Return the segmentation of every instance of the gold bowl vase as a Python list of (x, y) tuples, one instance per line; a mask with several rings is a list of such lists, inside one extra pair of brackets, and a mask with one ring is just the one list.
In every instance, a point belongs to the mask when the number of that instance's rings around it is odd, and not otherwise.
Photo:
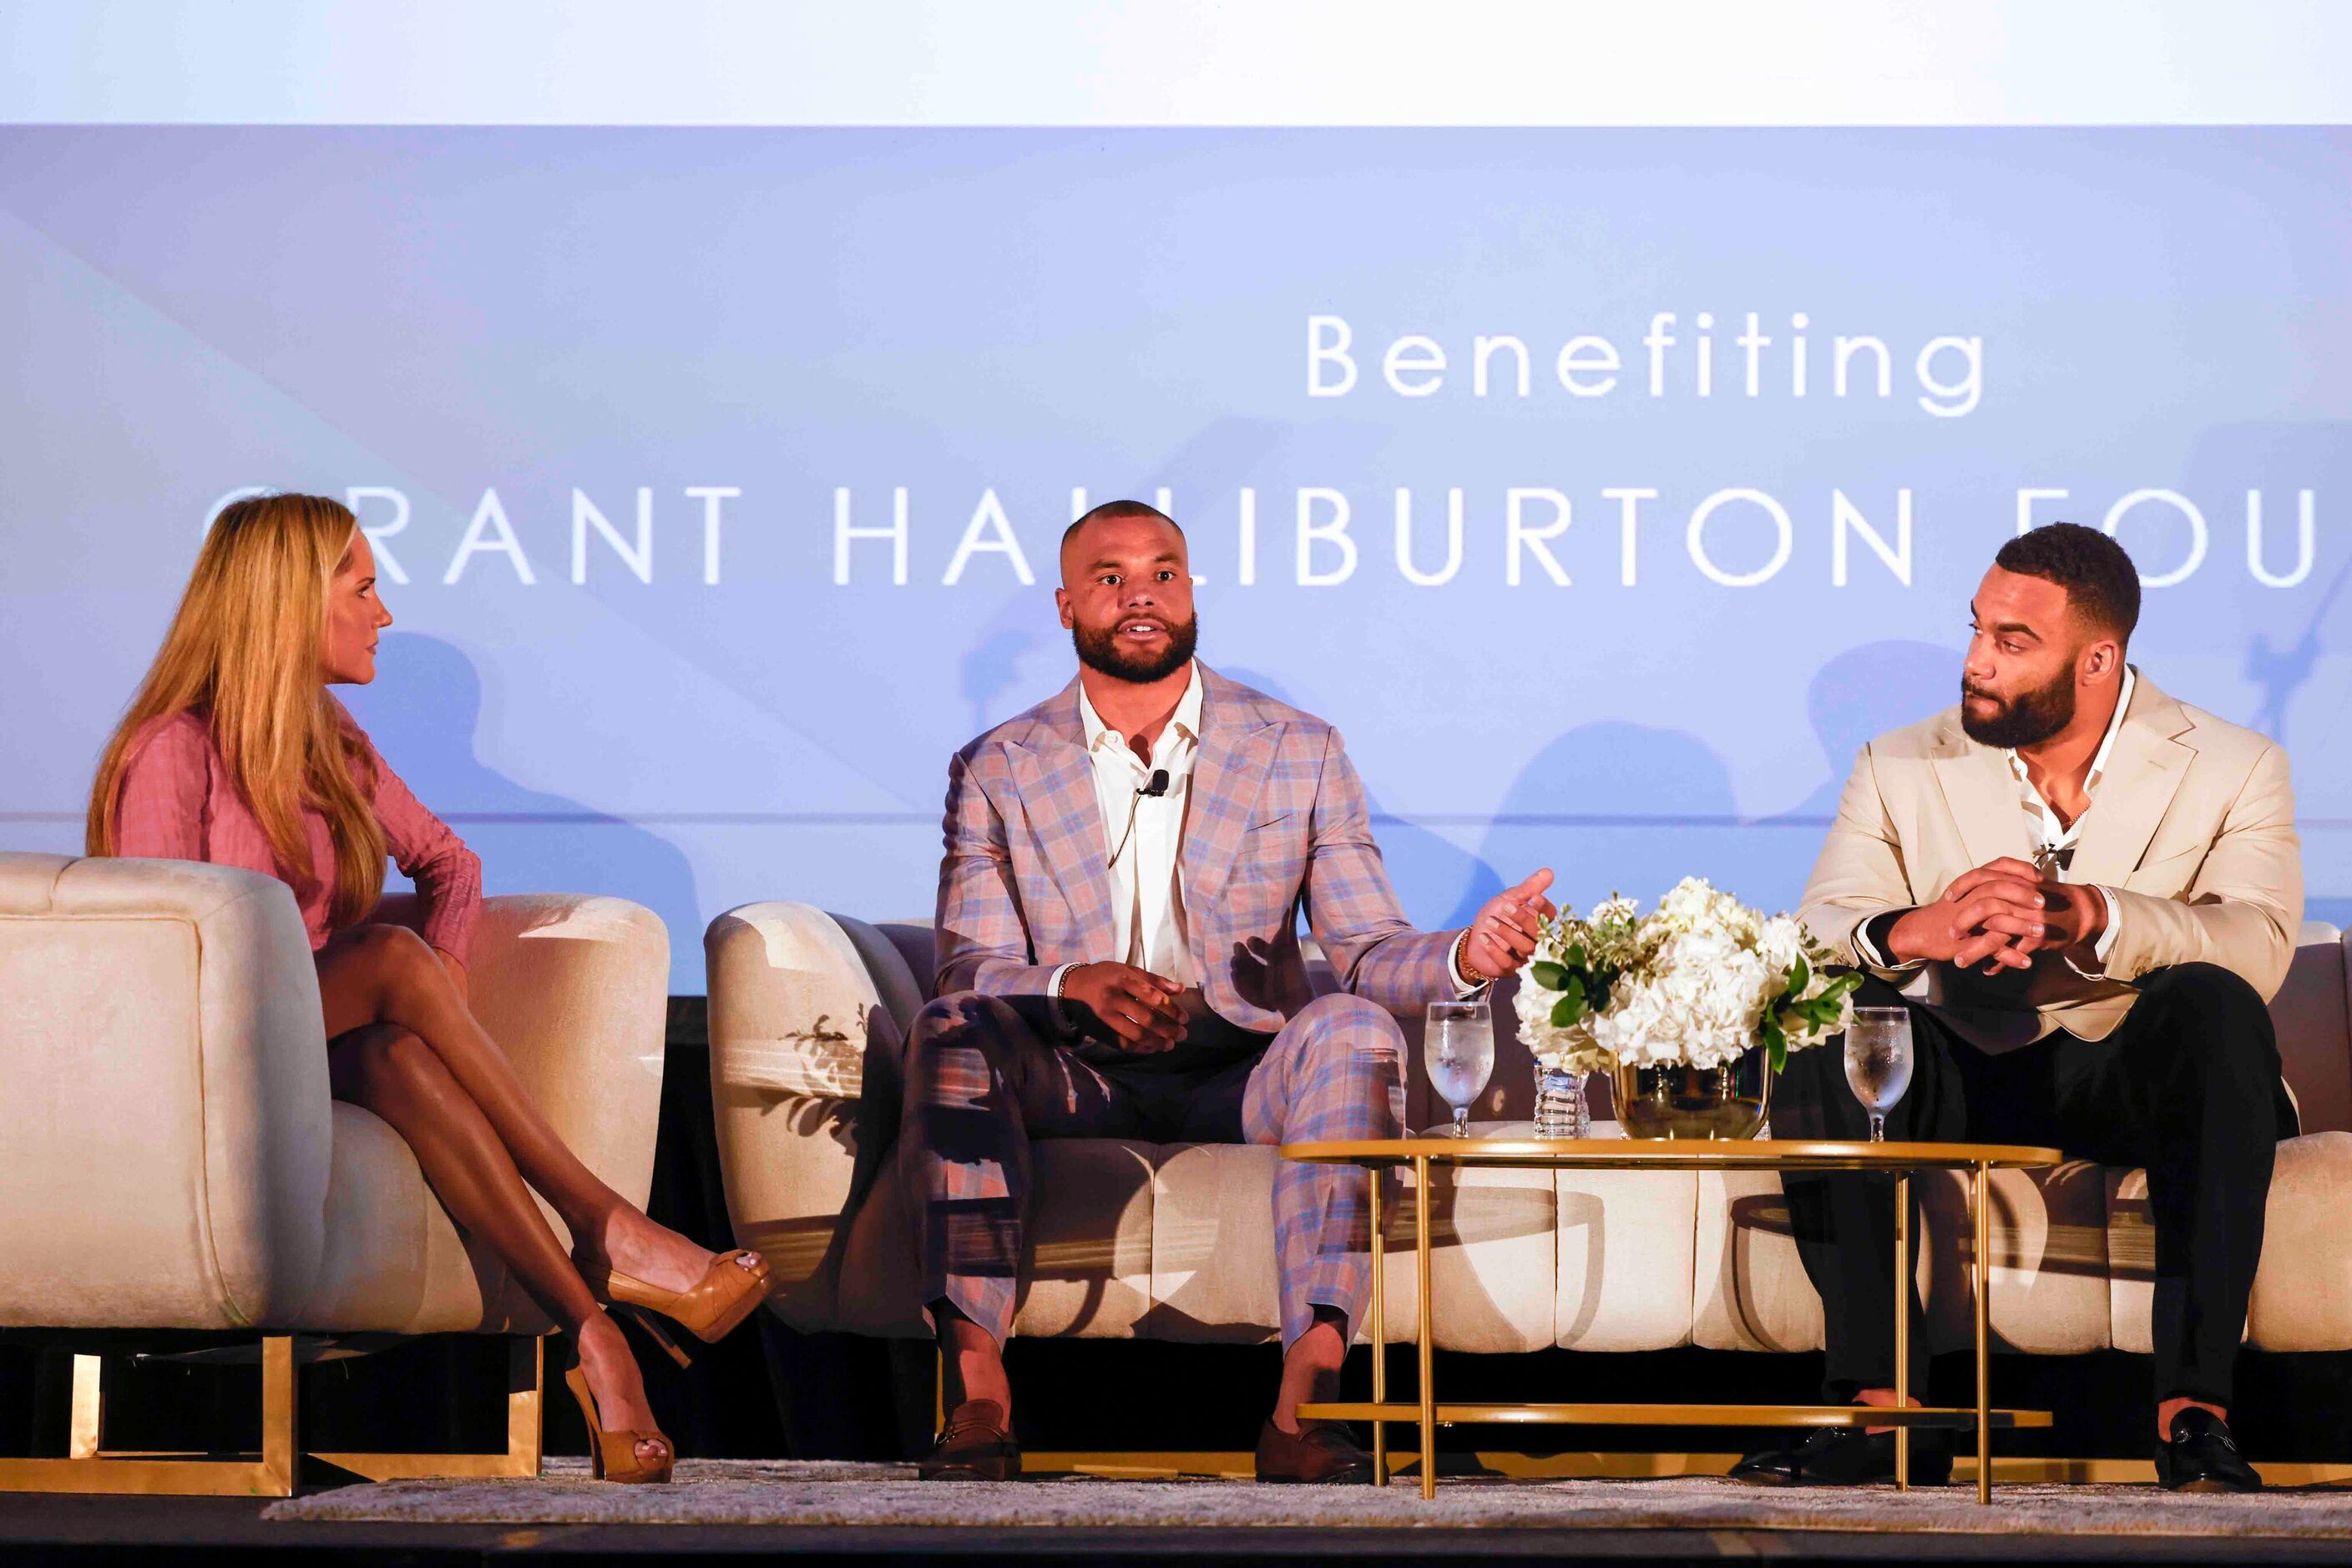
[(1619, 1063), (1612, 1071), (1618, 1119), (1627, 1137), (1650, 1139), (1742, 1140), (1755, 1137), (1767, 1120), (1772, 1079), (1767, 1050), (1758, 1047), (1730, 1064), (1704, 1068), (1680, 1065), (1633, 1068)]

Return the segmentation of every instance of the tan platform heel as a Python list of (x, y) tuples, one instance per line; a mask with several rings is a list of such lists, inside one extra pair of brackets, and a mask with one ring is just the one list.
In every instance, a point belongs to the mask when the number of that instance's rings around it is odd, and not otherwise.
[[(661, 1431), (610, 1431), (604, 1427), (595, 1400), (575, 1354), (563, 1377), (579, 1405), (591, 1437), (592, 1471), (595, 1479), (627, 1484), (657, 1484), (670, 1481), (675, 1459), (675, 1447)], [(667, 1456), (656, 1464), (647, 1464), (637, 1456), (637, 1444), (647, 1441), (659, 1441)]]
[[(669, 1319), (706, 1343), (714, 1343), (739, 1326), (767, 1298), (771, 1273), (765, 1260), (748, 1249), (736, 1249), (716, 1256), (698, 1282), (681, 1292), (666, 1290), (606, 1266), (581, 1265), (582, 1277), (594, 1294), (617, 1307), (682, 1367), (691, 1364), (691, 1356), (653, 1320), (654, 1313)], [(756, 1268), (744, 1268), (737, 1260), (748, 1257), (756, 1260)]]

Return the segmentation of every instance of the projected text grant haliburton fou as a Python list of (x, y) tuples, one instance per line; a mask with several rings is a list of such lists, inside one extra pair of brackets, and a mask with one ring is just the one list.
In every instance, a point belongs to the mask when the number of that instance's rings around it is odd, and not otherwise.
[[(1795, 504), (1756, 487), (1717, 488), (1689, 502), (1665, 500), (1655, 486), (1607, 486), (1579, 495), (1544, 486), (1428, 490), (1300, 486), (1265, 494), (1251, 486), (1181, 509), (1172, 489), (1154, 490), (1153, 503), (1187, 524), (1198, 582), (1324, 588), (1388, 576), (1420, 588), (1481, 581), (1535, 590), (1601, 584), (1630, 589), (1671, 574), (1740, 590), (1779, 582), (1907, 587), (1913, 583), (1920, 508), (1908, 486), (1856, 496), (1834, 488)], [(827, 575), (835, 586), (1035, 585), (1068, 520), (1087, 510), (1088, 491), (1069, 489), (1066, 508), (1032, 497), (1017, 522), (994, 488), (918, 505), (912, 487), (833, 489), (829, 511), (805, 492), (774, 500), (730, 485), (634, 489), (634, 509), (606, 508), (580, 489), (563, 501), (508, 504), (495, 486), (483, 490), (469, 517), (445, 505), (418, 507), (400, 487), (355, 484), (343, 491), (371, 541), (385, 581), (536, 586), (548, 576), (625, 589), (664, 580), (716, 588), (726, 581), (728, 531), (748, 523), (762, 536), (759, 578)], [(2020, 486), (2012, 491), (2017, 532), (2064, 516), (2130, 536), (2147, 587), (2174, 587), (2211, 570), (2239, 572), (2265, 588), (2295, 588), (2314, 570), (2318, 501), (2314, 489), (2295, 489), (2292, 522), (2266, 506), (2263, 489), (2200, 499), (2166, 488), (2141, 488), (2113, 495)], [(1978, 552), (1986, 518), (1971, 504), (1955, 542)], [(260, 490), (244, 486), (218, 497), (211, 511)]]

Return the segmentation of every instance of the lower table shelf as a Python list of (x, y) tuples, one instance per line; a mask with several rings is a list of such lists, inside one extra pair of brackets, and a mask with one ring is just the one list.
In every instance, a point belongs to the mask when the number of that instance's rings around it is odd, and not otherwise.
[[(1977, 1417), (1974, 1408), (1919, 1407), (1898, 1409), (1850, 1405), (1658, 1405), (1633, 1404), (1472, 1404), (1440, 1402), (1433, 1405), (1433, 1419), (1440, 1424), (1532, 1424), (1806, 1427), (1896, 1426), (1973, 1429)], [(1310, 1419), (1419, 1423), (1423, 1411), (1418, 1403), (1313, 1403), (1300, 1405), (1299, 1415)], [(2053, 1425), (2050, 1411), (1998, 1409), (1988, 1412), (1994, 1429), (2039, 1428)]]

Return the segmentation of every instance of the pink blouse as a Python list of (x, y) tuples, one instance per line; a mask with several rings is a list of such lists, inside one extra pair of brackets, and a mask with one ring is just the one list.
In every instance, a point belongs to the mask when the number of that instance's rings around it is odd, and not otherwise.
[[(329, 913), (336, 882), (332, 839), (323, 813), (306, 805), (301, 817), (312, 864), (298, 875), (278, 863), (264, 830), (235, 784), (202, 716), (187, 710), (150, 721), (131, 744), (116, 816), (117, 855), (191, 860), (237, 867), (276, 876), (294, 889), (314, 952), (333, 934)], [(373, 805), (396, 865), (415, 880), (424, 911), (422, 933), (429, 943), (465, 963), (481, 894), (480, 860), (448, 826), (424, 807), (368, 743), (375, 781)]]

